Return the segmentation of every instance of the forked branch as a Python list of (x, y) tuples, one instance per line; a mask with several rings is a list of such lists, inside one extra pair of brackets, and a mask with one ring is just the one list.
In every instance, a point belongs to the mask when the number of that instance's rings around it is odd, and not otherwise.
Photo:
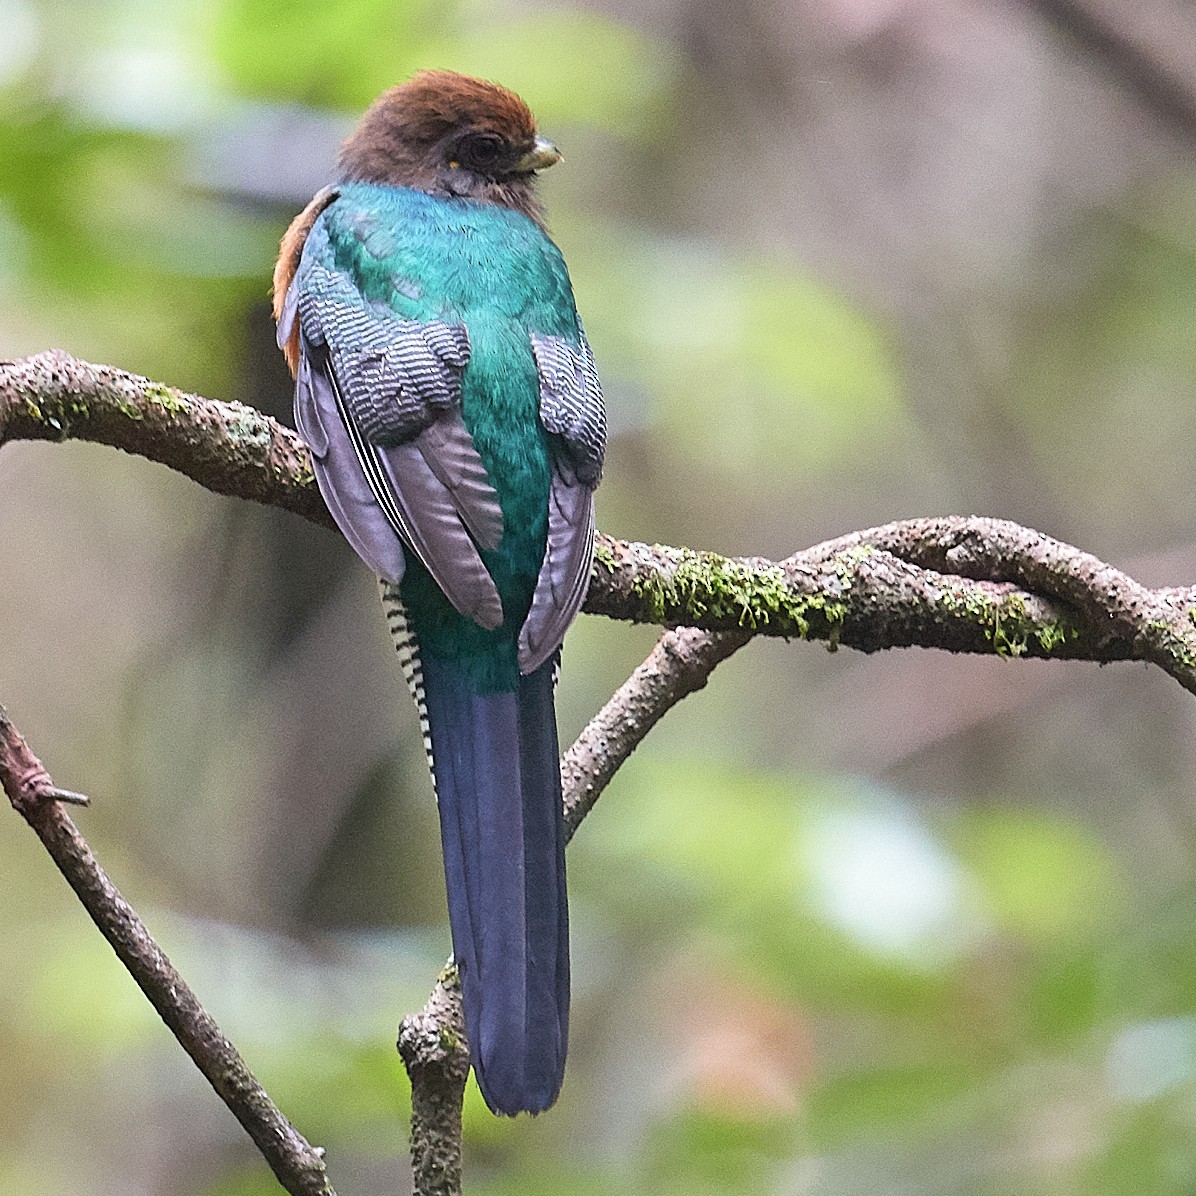
[(106, 940), (185, 1051), (246, 1130), (285, 1190), (295, 1196), (336, 1196), (324, 1170), (323, 1152), (311, 1146), (281, 1113), (149, 933), (141, 919), (113, 885), (62, 806), (65, 792), (56, 788), (43, 765), (0, 706), (0, 783), (14, 808), (32, 828)]

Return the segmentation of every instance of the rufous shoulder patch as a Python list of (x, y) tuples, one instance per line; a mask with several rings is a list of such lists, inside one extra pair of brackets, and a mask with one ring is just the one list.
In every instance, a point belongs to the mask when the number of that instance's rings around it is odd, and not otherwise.
[[(340, 194), (337, 188), (329, 186), (320, 190), (291, 223), (281, 240), (280, 251), (273, 274), (272, 303), (275, 322), (280, 319), (285, 298), (298, 267), (306, 239), (317, 218)], [(299, 358), (299, 328), (297, 320), (283, 348), (284, 355), (293, 376), (297, 373)]]

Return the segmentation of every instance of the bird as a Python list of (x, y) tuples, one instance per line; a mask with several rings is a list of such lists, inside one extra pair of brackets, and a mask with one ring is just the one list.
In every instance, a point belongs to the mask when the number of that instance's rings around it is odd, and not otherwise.
[(498, 84), (445, 70), (420, 71), (375, 99), (341, 147), (336, 178), (297, 215), (282, 239), (272, 290), (278, 343), (295, 378), (294, 412), (323, 499), (344, 537), (379, 579), (386, 616), (419, 712), (438, 805), (453, 956), (459, 975), (470, 1058), (483, 1098), (496, 1114), (540, 1113), (557, 1100), (566, 1064), (570, 994), (565, 845), (554, 696), (563, 639), (586, 594), (594, 552), (594, 492), (602, 476), (607, 434), (601, 387), (562, 254), (548, 233), (536, 175), (562, 158), (520, 96)]

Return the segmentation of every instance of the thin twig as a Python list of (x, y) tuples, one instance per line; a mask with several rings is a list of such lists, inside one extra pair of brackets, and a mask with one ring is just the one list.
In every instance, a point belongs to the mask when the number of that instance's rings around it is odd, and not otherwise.
[(82, 796), (56, 788), (45, 768), (0, 706), (0, 783), (12, 804), (34, 830), (93, 921), (169, 1029), (255, 1143), (285, 1190), (295, 1196), (336, 1196), (324, 1170), (323, 1152), (311, 1146), (280, 1112), (131, 908), (109, 879), (60, 803), (66, 793), (72, 801)]
[(1186, 0), (1151, 0), (1145, 3), (1127, 4), (1122, 0), (1033, 0), (1033, 5), (1051, 21), (1074, 36), (1091, 51), (1096, 59), (1155, 111), (1165, 117), (1190, 138), (1196, 129), (1196, 23)]

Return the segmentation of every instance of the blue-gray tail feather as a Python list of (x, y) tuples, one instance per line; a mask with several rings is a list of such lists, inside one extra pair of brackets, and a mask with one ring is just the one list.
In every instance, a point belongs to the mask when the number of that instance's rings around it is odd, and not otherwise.
[(516, 692), (480, 694), (460, 665), (424, 657), (423, 678), (438, 797), (454, 955), (460, 971), (467, 1033), (478, 1083), (489, 1107), (497, 1113), (540, 1112), (555, 1102), (562, 1081), (567, 1045), (569, 997), (568, 925), (558, 744), (553, 703), (553, 659), (520, 681)]

